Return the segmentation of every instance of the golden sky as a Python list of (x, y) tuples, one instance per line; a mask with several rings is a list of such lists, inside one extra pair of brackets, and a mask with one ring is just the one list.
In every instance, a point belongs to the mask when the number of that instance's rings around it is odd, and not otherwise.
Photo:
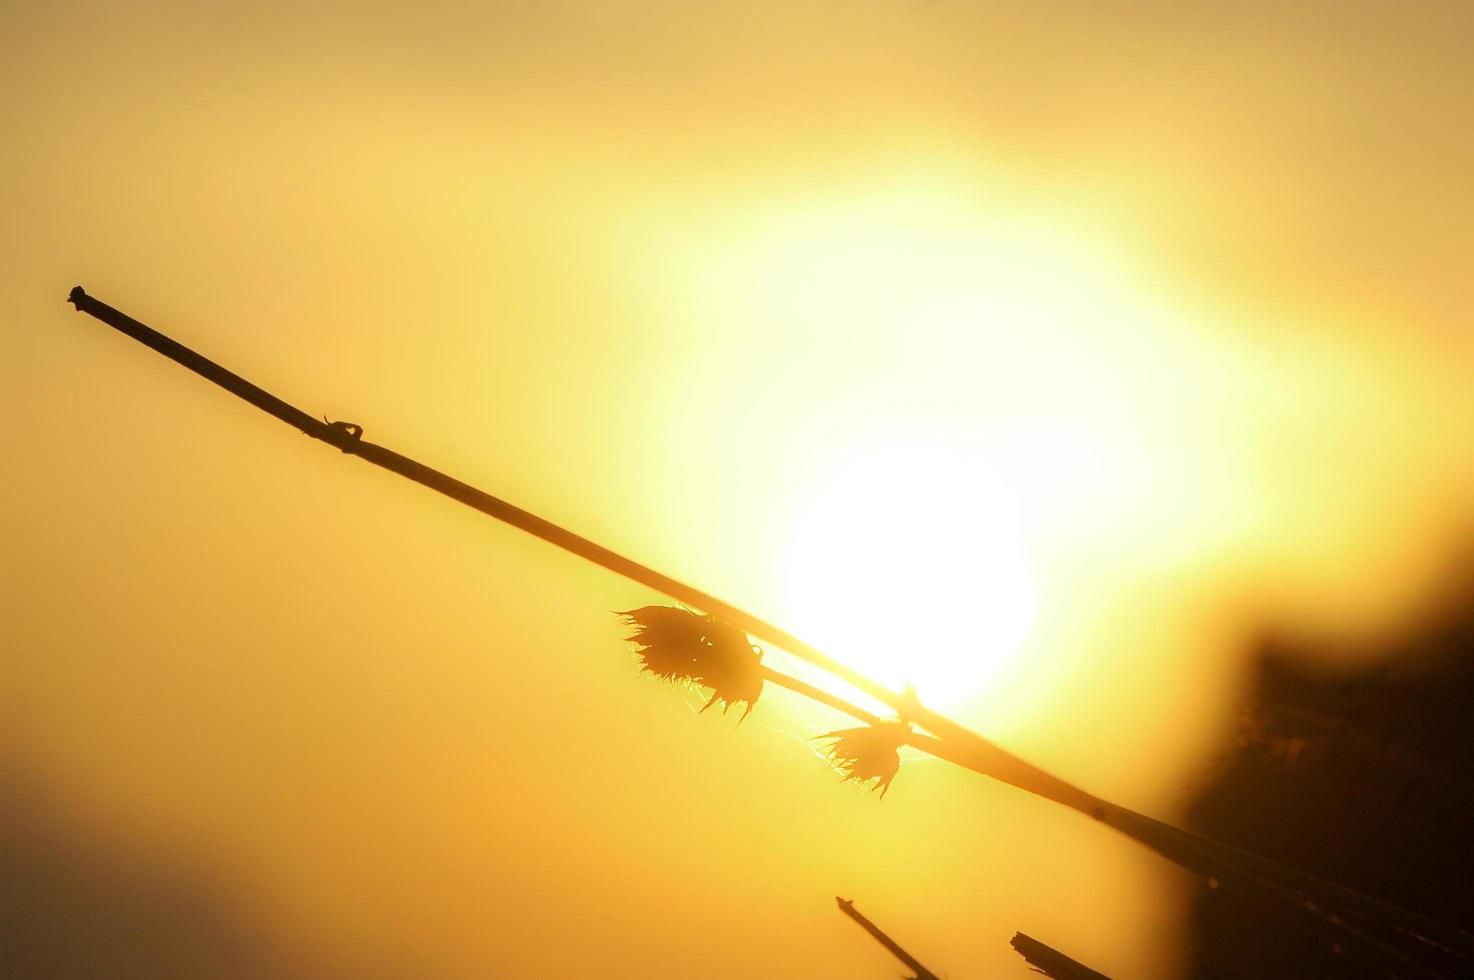
[(892, 977), (896, 966), (832, 907), (843, 894), (949, 976), (1029, 976), (1006, 942), (1020, 928), (1115, 976), (1176, 977), (1186, 879), (1160, 859), (1080, 817), (933, 761), (908, 763), (883, 803), (835, 780), (803, 741), (842, 719), (771, 691), (741, 728), (637, 673), (612, 611), (656, 600), (653, 594), (296, 434), (65, 305), (75, 283), (311, 412), (363, 423), (367, 436), (821, 641), (838, 657), (918, 685), (972, 727), (1091, 791), (1173, 820), (1231, 731), (1249, 642), (1269, 626), (1357, 648), (1406, 626), (1467, 541), (1474, 504), (1473, 194), (1474, 6), (1451, 3), (571, 3), (455, 4), (5, 4), (1, 10), (0, 404), (5, 454), (0, 766), (30, 773), (99, 846), (166, 852), (251, 908), (286, 942), (417, 976)]

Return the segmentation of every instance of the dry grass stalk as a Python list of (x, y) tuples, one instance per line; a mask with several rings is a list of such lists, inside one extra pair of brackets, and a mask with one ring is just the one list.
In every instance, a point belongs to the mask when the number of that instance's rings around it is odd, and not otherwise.
[[(1307, 906), (1333, 923), (1343, 922), (1341, 912), (1379, 923), (1403, 936), (1450, 953), (1474, 968), (1474, 932), (1436, 920), (1173, 826), (1100, 799), (1025, 762), (971, 730), (834, 659), (786, 630), (445, 474), (362, 438), (362, 428), (352, 423), (320, 421), (77, 287), (67, 297), (79, 312), (85, 312), (312, 437), (447, 496), (605, 568), (708, 613), (715, 636), (708, 645), (729, 652), (736, 641), (718, 625), (757, 636), (830, 673), (894, 709), (899, 720), (932, 733), (909, 735), (907, 743), (968, 769), (1077, 810), (1110, 825), (1194, 873), (1268, 887), (1283, 894), (1303, 896)], [(652, 669), (713, 686), (714, 699), (753, 704), (766, 677), (873, 724), (874, 715), (820, 689), (734, 655), (704, 653), (700, 666), (683, 665), (675, 655), (646, 658)]]

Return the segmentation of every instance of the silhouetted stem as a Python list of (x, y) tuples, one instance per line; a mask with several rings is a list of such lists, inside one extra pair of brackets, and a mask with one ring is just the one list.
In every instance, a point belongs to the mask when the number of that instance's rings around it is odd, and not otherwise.
[[(89, 295), (78, 285), (68, 297), (71, 304), (310, 436), (452, 498), (614, 572), (706, 612), (823, 669), (894, 709), (902, 722), (921, 726), (937, 737), (913, 733), (908, 744), (960, 766), (1069, 807), (1110, 825), (1184, 868), (1207, 877), (1245, 877), (1306, 898), (1311, 910), (1334, 905), (1387, 925), (1463, 959), (1474, 961), (1474, 938), (1469, 933), (1102, 800), (1027, 763), (974, 732), (920, 704), (910, 689), (900, 694), (837, 661), (778, 626), (425, 465), (362, 439), (359, 425), (318, 420), (205, 357)], [(876, 715), (812, 685), (764, 667), (766, 678), (871, 724), (880, 722)]]
[(839, 910), (854, 921), (911, 970), (915, 971), (915, 976), (910, 980), (941, 980), (889, 936), (855, 908), (852, 901), (836, 897)]
[(74, 306), (135, 339), (310, 436), (437, 491), (603, 567), (713, 615), (810, 662), (885, 703), (898, 704), (902, 696), (832, 658), (796, 636), (767, 621), (692, 586), (661, 573), (465, 483), (383, 447), (361, 440), (359, 427), (318, 420), (192, 350), (89, 295), (78, 285), (67, 298)]
[(1011, 940), (1011, 947), (1020, 954), (1030, 966), (1053, 980), (1111, 980), (1104, 975), (1088, 968), (1057, 950), (1019, 931)]
[(814, 685), (768, 667), (762, 667), (761, 672), (764, 679), (849, 715), (867, 724), (874, 725), (882, 723), (883, 719), (859, 706), (847, 701), (841, 697)]

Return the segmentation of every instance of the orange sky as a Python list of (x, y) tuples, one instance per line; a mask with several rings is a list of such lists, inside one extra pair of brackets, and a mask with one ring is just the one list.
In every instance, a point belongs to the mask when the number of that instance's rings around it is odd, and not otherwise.
[[(802, 741), (839, 719), (771, 692), (740, 730), (636, 673), (612, 615), (655, 596), (433, 495), (312, 443), (64, 305), (75, 282), (311, 412), (363, 423), (368, 436), (797, 630), (846, 643), (845, 618), (815, 598), (814, 579), (851, 569), (813, 549), (815, 514), (906, 499), (917, 509), (855, 524), (859, 617), (883, 637), (924, 613), (962, 668), (988, 652), (987, 599), (1024, 574), (1037, 607), (1029, 634), (980, 689), (948, 692), (962, 721), (1088, 789), (1171, 820), (1231, 731), (1247, 643), (1268, 625), (1357, 645), (1405, 625), (1468, 537), (1474, 470), (1470, 257), (1474, 11), (1467, 3), (1135, 4), (827, 3), (454, 5), (8, 4), (0, 14), (0, 157), (9, 234), (0, 235), (6, 652), (0, 678), (0, 766), (28, 771), (104, 846), (159, 848), (250, 903), (295, 943), (403, 964), (416, 976), (892, 977), (896, 966), (832, 907), (843, 894), (950, 977), (1029, 976), (1006, 942), (1020, 928), (1115, 976), (1175, 977), (1184, 879), (1169, 866), (1086, 820), (935, 762), (908, 763), (884, 802), (837, 784)], [(1022, 558), (996, 573), (953, 541), (948, 574), (891, 548), (913, 528), (951, 528), (972, 499), (1018, 533)]]

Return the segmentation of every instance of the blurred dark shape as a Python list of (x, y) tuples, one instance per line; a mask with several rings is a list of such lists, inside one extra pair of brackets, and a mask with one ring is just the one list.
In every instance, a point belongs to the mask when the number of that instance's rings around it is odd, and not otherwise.
[(85, 827), (48, 796), (36, 780), (0, 760), (0, 977), (33, 980), (128, 977), (155, 980), (245, 980), (412, 976), (403, 970), (304, 949), (288, 940), (282, 928), (232, 894), (225, 881), (217, 881), (158, 848), (123, 841), (101, 828)]
[[(1474, 575), (1462, 576), (1454, 599), (1407, 638), (1379, 652), (1370, 665), (1346, 673), (1310, 666), (1336, 662), (1335, 652), (1267, 640), (1258, 654), (1257, 677), (1236, 741), (1213, 782), (1191, 805), (1190, 828), (1465, 930), (1474, 925)], [(1194, 902), (1195, 977), (1250, 978), (1474, 976), (1474, 962), (1372, 921), (1346, 916), (1335, 922), (1323, 910), (1210, 882)]]
[(1021, 955), (1033, 970), (1055, 980), (1111, 980), (1104, 975), (1092, 970), (1055, 949), (1019, 931), (1010, 941), (1012, 948)]

